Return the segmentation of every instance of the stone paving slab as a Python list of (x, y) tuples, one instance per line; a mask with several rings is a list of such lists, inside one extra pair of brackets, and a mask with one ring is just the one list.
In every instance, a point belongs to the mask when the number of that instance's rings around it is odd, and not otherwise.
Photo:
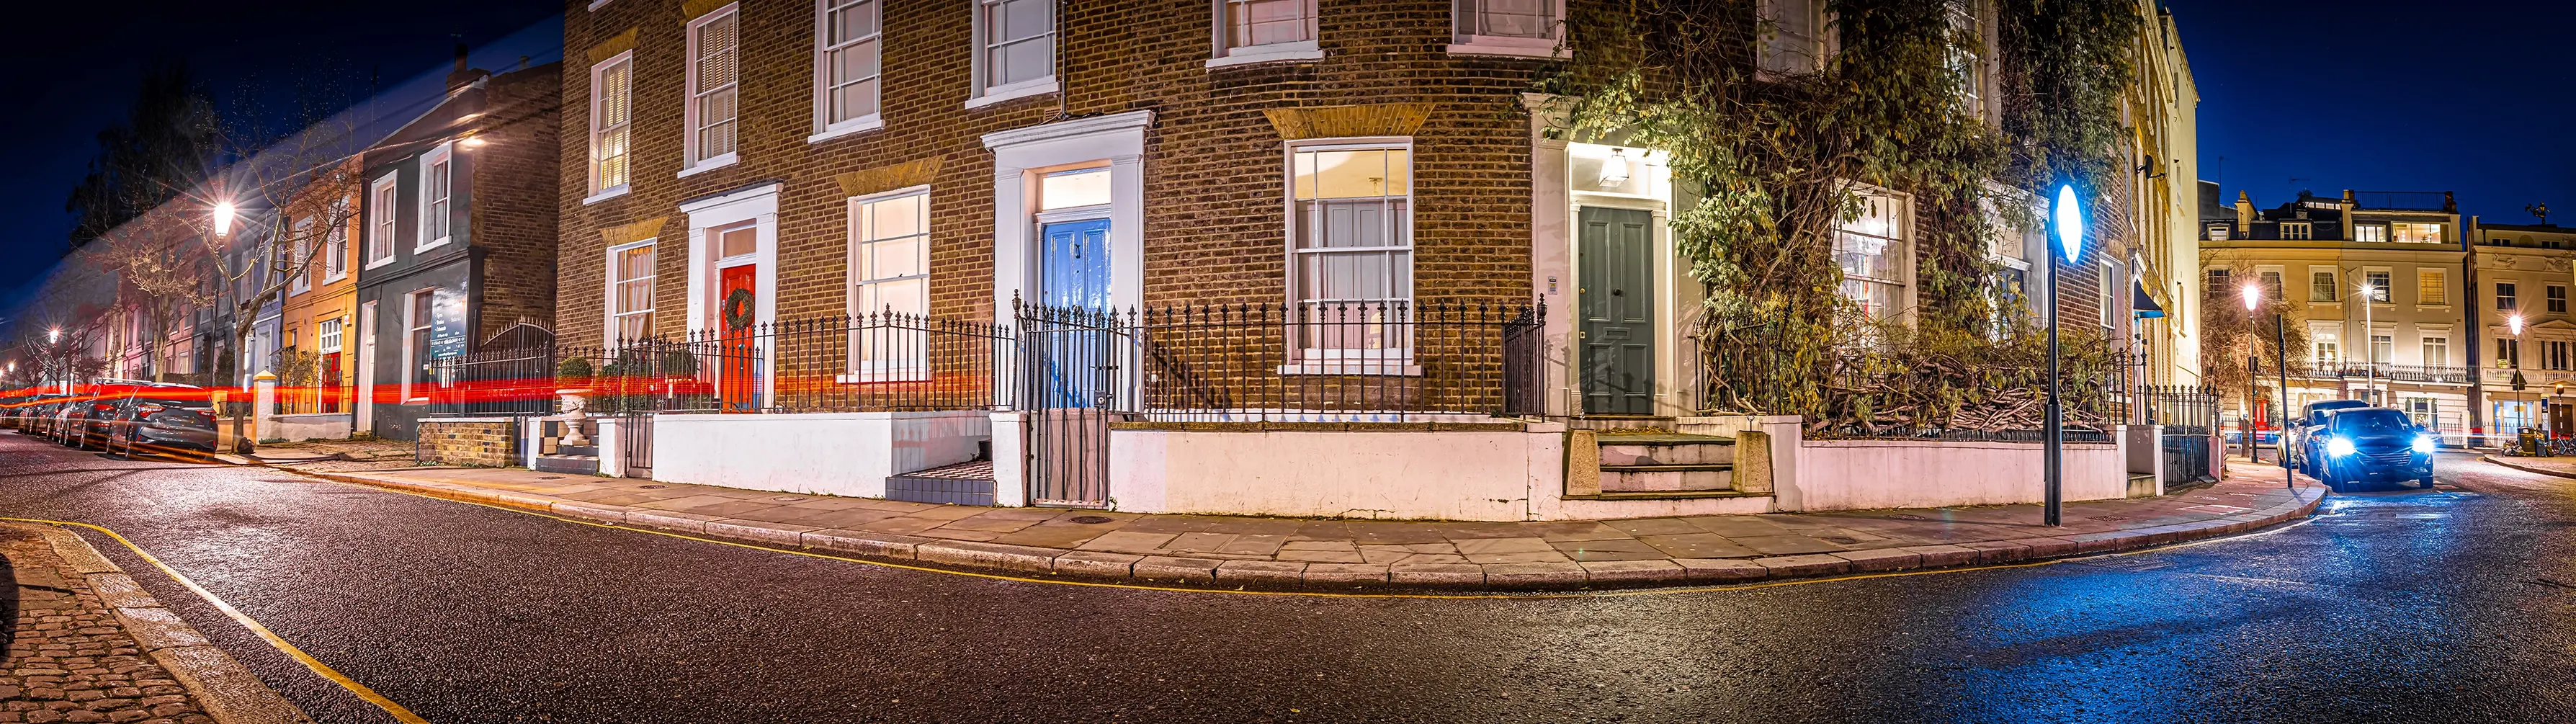
[(1579, 521), (1489, 522), (1293, 519), (920, 504), (493, 468), (427, 468), (355, 472), (307, 471), (326, 478), (460, 500), (541, 511), (572, 518), (787, 548), (821, 550), (866, 559), (1023, 575), (1234, 588), (1330, 590), (1425, 588), (1519, 591), (1709, 584), (2032, 561), (2133, 549), (2242, 532), (2307, 516), (2328, 493), (2309, 479), (2285, 489), (2275, 468), (2235, 461), (2226, 482), (2160, 497), (2067, 503), (2059, 527), (2042, 526), (2040, 505), (2014, 505)]

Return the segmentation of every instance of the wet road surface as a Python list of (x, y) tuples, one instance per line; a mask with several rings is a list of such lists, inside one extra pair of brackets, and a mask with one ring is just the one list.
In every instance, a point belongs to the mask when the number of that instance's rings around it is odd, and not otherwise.
[[(1067, 586), (920, 572), (613, 529), (246, 468), (118, 460), (0, 432), (0, 515), (88, 522), (115, 529), (317, 658), (432, 722), (1663, 722), (2576, 722), (2576, 567), (2570, 559), (2576, 483), (2444, 455), (2441, 490), (2336, 495), (2306, 524), (2222, 542), (2051, 565), (1712, 591), (1543, 599), (1411, 599), (1243, 595)], [(395, 719), (297, 664), (103, 536), (87, 534), (162, 599), (324, 724), (391, 722)]]

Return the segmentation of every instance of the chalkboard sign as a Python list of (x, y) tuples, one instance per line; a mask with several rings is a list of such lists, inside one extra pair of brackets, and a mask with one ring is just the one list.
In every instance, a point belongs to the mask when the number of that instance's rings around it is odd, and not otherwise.
[(465, 294), (462, 289), (443, 287), (433, 291), (432, 306), (432, 318), (429, 356), (434, 360), (461, 356), (466, 352), (467, 327)]

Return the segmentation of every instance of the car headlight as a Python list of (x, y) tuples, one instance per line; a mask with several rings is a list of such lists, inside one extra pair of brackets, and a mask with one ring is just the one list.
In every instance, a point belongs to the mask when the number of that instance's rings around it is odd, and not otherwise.
[(2428, 435), (2417, 437), (2412, 444), (2412, 448), (2416, 453), (2430, 454), (2435, 452), (2437, 444), (2433, 437)]
[(2327, 439), (2327, 450), (2329, 454), (2338, 457), (2350, 455), (2356, 453), (2356, 447), (2349, 439), (2337, 437)]

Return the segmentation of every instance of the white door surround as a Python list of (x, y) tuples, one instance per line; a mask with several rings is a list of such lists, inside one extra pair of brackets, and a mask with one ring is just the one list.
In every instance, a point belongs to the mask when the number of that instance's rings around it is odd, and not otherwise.
[(378, 336), (376, 328), (379, 301), (371, 300), (363, 303), (359, 311), (356, 334), (359, 338), (357, 357), (357, 380), (355, 388), (358, 392), (352, 431), (372, 431)]
[(1108, 239), (1111, 250), (1111, 301), (1114, 307), (1134, 307), (1142, 304), (1143, 254), (1143, 156), (1146, 132), (1154, 122), (1150, 109), (1064, 121), (989, 133), (982, 137), (983, 146), (994, 154), (994, 312), (997, 322), (1009, 325), (1013, 298), (1033, 298), (1037, 284), (1035, 256), (1040, 246), (1037, 237), (1037, 175), (1050, 171), (1098, 165), (1105, 160), (1110, 170), (1111, 201), (1105, 217), (1111, 221)]
[[(778, 199), (783, 183), (771, 182), (743, 187), (682, 203), (679, 207), (689, 228), (686, 319), (690, 332), (711, 332), (719, 327), (709, 324), (715, 305), (711, 297), (720, 284), (717, 241), (710, 237), (710, 231), (747, 222), (754, 223), (756, 247), (751, 263), (757, 264), (754, 274), (755, 292), (755, 324), (768, 324), (776, 321)], [(764, 377), (761, 383), (760, 407), (774, 405), (775, 387)], [(775, 347), (768, 349), (770, 368), (775, 369)], [(741, 262), (737, 260), (723, 264), (730, 267)]]

